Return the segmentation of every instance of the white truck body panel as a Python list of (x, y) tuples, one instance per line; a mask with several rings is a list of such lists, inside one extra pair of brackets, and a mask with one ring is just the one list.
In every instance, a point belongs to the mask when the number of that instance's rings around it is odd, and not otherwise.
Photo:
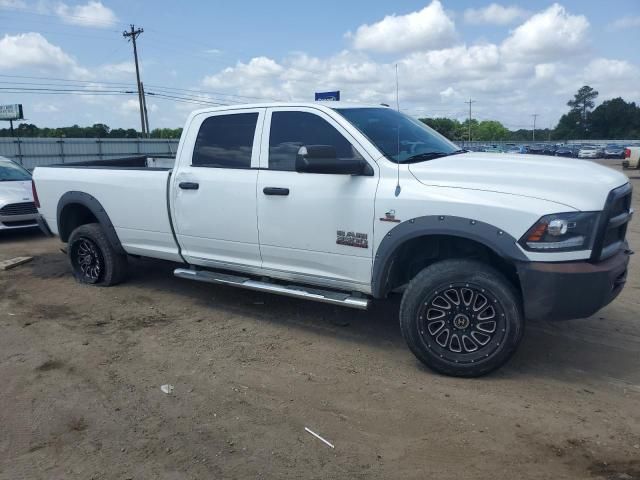
[(590, 161), (535, 155), (496, 154), (480, 152), (470, 152), (456, 157), (454, 162), (449, 162), (450, 158), (443, 158), (411, 165), (410, 170), (420, 182), (426, 185), (444, 186), (474, 190), (490, 191), (550, 201), (564, 206), (569, 210), (594, 211), (601, 210), (607, 195), (613, 189), (626, 183), (628, 179), (621, 173)]
[[(181, 261), (172, 233), (167, 208), (167, 183), (169, 170), (114, 170), (98, 168), (48, 168), (38, 170), (37, 178), (42, 172), (46, 172), (46, 180), (38, 182), (38, 192), (42, 199), (60, 199), (66, 192), (73, 191), (88, 193), (98, 200), (108, 213), (124, 249), (131, 254), (175, 261)], [(58, 201), (45, 201), (39, 210), (54, 234), (58, 234), (57, 215)]]
[[(540, 156), (481, 153), (465, 153), (408, 165), (392, 163), (353, 125), (331, 107), (320, 103), (292, 103), (208, 108), (192, 113), (186, 123), (169, 183), (170, 213), (184, 259), (195, 265), (224, 268), (370, 293), (372, 270), (378, 247), (384, 238), (397, 224), (378, 221), (392, 211), (400, 221), (431, 215), (455, 216), (474, 219), (495, 226), (518, 240), (541, 216), (561, 212), (602, 210), (609, 191), (628, 182), (623, 174), (591, 162)], [(108, 213), (126, 252), (138, 255), (180, 261), (179, 249), (174, 239), (166, 206), (168, 171), (97, 168), (37, 168), (35, 176), (42, 203), (41, 212), (53, 231), (57, 233), (56, 209), (59, 198), (67, 191), (85, 192), (96, 198)], [(322, 117), (344, 135), (373, 169), (374, 176), (320, 175), (268, 170), (268, 155), (271, 111), (308, 111)], [(251, 169), (200, 168), (191, 166), (191, 159), (200, 123), (209, 116), (233, 113), (259, 112), (251, 159)], [(524, 256), (533, 261), (569, 261), (589, 258), (591, 250), (541, 253), (526, 251), (518, 245)], [(368, 235), (368, 249), (336, 244), (336, 235), (341, 229)], [(262, 194), (263, 187), (287, 187), (292, 193), (285, 197), (269, 197)], [(198, 190), (180, 190), (179, 182), (198, 181), (203, 187)]]
[[(172, 214), (175, 219), (176, 234), (186, 260), (195, 265), (212, 266), (223, 264), (228, 266), (239, 265), (257, 268), (261, 266), (261, 261), (258, 240), (256, 184), (257, 180), (260, 146), (261, 130), (265, 109), (236, 109), (233, 113), (259, 113), (251, 161), (252, 169), (223, 169), (192, 166), (188, 160), (192, 158), (195, 143), (200, 127), (205, 119), (216, 115), (202, 113), (191, 116), (187, 123), (186, 134), (179, 147), (179, 168), (172, 180)], [(183, 190), (179, 188), (179, 182), (198, 182), (202, 187), (197, 190)], [(222, 111), (217, 114), (229, 113)]]
[[(336, 237), (338, 230), (349, 230), (367, 235), (370, 242), (373, 238), (374, 200), (378, 182), (378, 166), (365, 145), (370, 142), (348, 123), (345, 129), (344, 120), (333, 111), (325, 112), (316, 108), (302, 107), (277, 107), (268, 110), (262, 137), (260, 168), (257, 187), (258, 209), (258, 226), (263, 269), (279, 271), (292, 271), (334, 283), (360, 284), (359, 289), (368, 290), (371, 276), (372, 260), (372, 248), (358, 248), (337, 244)], [(302, 175), (293, 171), (268, 170), (269, 134), (272, 113), (287, 111), (306, 112), (318, 115), (344, 135), (375, 171), (374, 176), (322, 175)], [(291, 193), (287, 196), (265, 196), (262, 191), (266, 187), (288, 187)]]

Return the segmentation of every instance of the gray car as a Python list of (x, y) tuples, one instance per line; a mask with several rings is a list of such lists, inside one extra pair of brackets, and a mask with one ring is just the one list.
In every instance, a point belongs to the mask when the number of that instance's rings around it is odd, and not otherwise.
[(10, 160), (4, 157), (0, 157), (0, 230), (25, 228), (36, 227), (38, 214), (33, 198), (32, 187), (31, 174), (21, 166)]

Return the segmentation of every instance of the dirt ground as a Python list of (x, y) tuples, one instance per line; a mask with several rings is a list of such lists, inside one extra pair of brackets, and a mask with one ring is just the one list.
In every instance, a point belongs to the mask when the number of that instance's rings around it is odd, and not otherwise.
[[(34, 255), (33, 262), (0, 274), (0, 479), (247, 479), (251, 478), (552, 479), (640, 479), (640, 257), (633, 256), (628, 284), (619, 299), (590, 319), (556, 323), (530, 323), (519, 351), (508, 365), (490, 376), (473, 380), (446, 378), (424, 368), (404, 346), (397, 320), (397, 302), (378, 303), (367, 313), (265, 294), (191, 282), (172, 277), (173, 264), (144, 260), (132, 261), (132, 277), (125, 285), (107, 289), (82, 286), (73, 281), (58, 239), (45, 239), (37, 232), (0, 234), (0, 260), (21, 255)], [(640, 224), (637, 217), (630, 227), (629, 242), (640, 249)], [(304, 431), (306, 426), (336, 445), (334, 450)], [(640, 212), (640, 173), (635, 183), (635, 209)], [(169, 396), (160, 390), (164, 383), (176, 386)]]

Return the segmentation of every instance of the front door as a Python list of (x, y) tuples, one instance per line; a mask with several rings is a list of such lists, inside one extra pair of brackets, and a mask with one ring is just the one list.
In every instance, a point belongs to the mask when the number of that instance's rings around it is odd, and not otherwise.
[(245, 109), (201, 114), (194, 118), (188, 131), (194, 138), (186, 138), (183, 145), (193, 145), (193, 151), (181, 152), (181, 157), (187, 156), (185, 164), (181, 165), (173, 181), (173, 206), (176, 234), (186, 260), (192, 264), (223, 268), (234, 268), (238, 265), (259, 268), (261, 263), (258, 241), (256, 191), (259, 156), (260, 137), (265, 109)]
[[(261, 168), (258, 178), (258, 226), (263, 267), (266, 271), (291, 272), (291, 277), (300, 280), (296, 274), (306, 275), (308, 281), (317, 284), (365, 291), (370, 282), (372, 259), (374, 201), (378, 178), (378, 166), (368, 158), (366, 153), (340, 124), (324, 112), (313, 108), (283, 108), (270, 108), (266, 118), (261, 152)], [(329, 145), (335, 147), (339, 159), (365, 158), (373, 168), (374, 176), (357, 176), (332, 174), (298, 173), (294, 169), (299, 147), (309, 145)]]

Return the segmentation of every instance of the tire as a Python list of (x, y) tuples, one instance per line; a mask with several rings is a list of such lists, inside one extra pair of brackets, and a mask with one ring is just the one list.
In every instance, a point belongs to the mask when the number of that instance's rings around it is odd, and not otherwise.
[(126, 278), (128, 266), (126, 255), (118, 253), (106, 236), (100, 224), (93, 223), (79, 226), (71, 233), (68, 243), (68, 256), (74, 277), (80, 283), (98, 286), (111, 286), (120, 283)]
[(431, 369), (442, 374), (459, 377), (476, 377), (484, 375), (504, 365), (515, 351), (524, 333), (524, 320), (519, 296), (512, 284), (499, 272), (486, 264), (477, 261), (452, 259), (436, 263), (422, 270), (409, 284), (403, 296), (400, 308), (400, 323), (402, 334), (410, 349), (418, 359)]

